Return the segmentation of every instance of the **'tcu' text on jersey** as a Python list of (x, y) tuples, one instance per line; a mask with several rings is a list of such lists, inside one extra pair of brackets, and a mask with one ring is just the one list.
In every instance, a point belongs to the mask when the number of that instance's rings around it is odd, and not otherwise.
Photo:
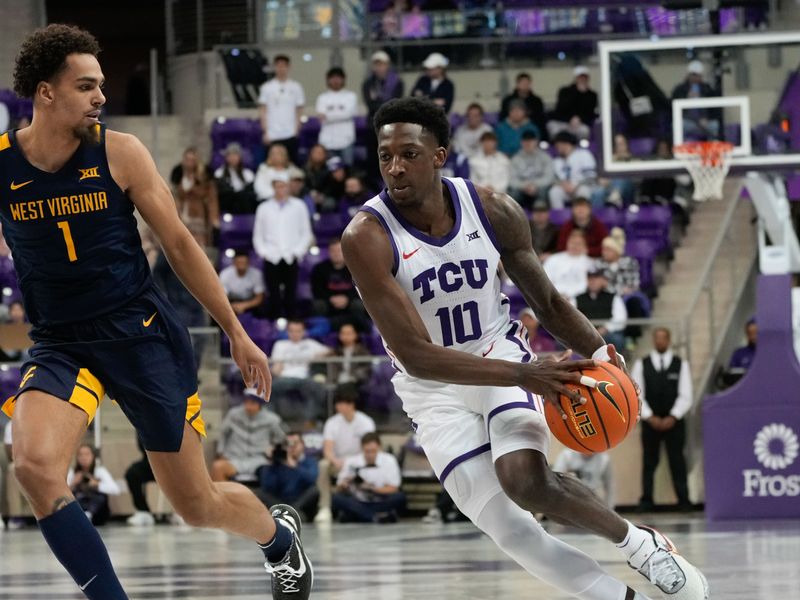
[(437, 267), (430, 267), (412, 279), (414, 290), (422, 290), (419, 299), (421, 305), (435, 297), (435, 291), (431, 283), (437, 280), (440, 290), (448, 294), (460, 290), (465, 284), (474, 289), (482, 289), (489, 280), (489, 262), (485, 259), (461, 260), (459, 263), (447, 262)]

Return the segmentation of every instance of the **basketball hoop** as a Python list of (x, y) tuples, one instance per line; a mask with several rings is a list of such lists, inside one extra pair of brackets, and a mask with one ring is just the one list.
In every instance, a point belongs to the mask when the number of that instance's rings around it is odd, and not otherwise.
[(689, 142), (678, 145), (673, 148), (675, 158), (684, 163), (694, 182), (694, 192), (693, 199), (697, 201), (703, 201), (711, 199), (722, 199), (724, 181), (730, 167), (731, 158), (734, 147), (732, 143), (716, 141), (705, 141), (703, 142)]

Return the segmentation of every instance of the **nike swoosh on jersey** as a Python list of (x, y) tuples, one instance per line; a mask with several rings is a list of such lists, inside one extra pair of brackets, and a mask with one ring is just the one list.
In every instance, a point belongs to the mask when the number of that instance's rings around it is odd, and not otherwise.
[(96, 579), (98, 575), (96, 573), (91, 579), (84, 584), (83, 585), (79, 585), (80, 590), (83, 591)]
[(13, 191), (23, 187), (33, 182), (35, 180), (31, 180), (18, 184), (16, 184), (12, 181), (10, 185), (10, 189)]
[(157, 313), (158, 312), (156, 312), (147, 319), (142, 321), (144, 327), (149, 327)]
[(421, 249), (421, 247), (419, 247), (409, 253), (403, 252), (403, 259), (408, 259), (411, 257)]

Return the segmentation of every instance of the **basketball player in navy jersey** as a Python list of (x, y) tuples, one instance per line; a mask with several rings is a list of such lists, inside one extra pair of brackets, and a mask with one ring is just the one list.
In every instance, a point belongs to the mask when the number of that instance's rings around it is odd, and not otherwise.
[[(365, 204), (348, 226), (342, 239), (345, 259), (398, 371), (392, 380), (436, 474), (461, 511), (526, 570), (575, 597), (587, 600), (643, 600), (647, 597), (606, 573), (592, 558), (544, 532), (531, 513), (544, 513), (557, 521), (586, 529), (616, 543), (631, 566), (655, 584), (667, 598), (688, 600), (708, 598), (703, 574), (678, 554), (666, 537), (652, 529), (634, 526), (609, 509), (578, 480), (549, 470), (547, 459), (549, 434), (541, 405), (561, 393), (582, 400), (564, 384), (581, 381), (578, 370), (603, 359), (624, 367), (621, 356), (605, 343), (594, 327), (553, 288), (535, 255), (525, 214), (513, 199), (460, 179), (440, 177), (449, 142), (449, 123), (443, 111), (428, 100), (409, 98), (387, 102), (375, 116), (379, 163), (386, 190)], [(500, 261), (543, 325), (566, 346), (593, 360), (536, 361), (520, 323), (509, 318), (508, 301), (501, 294), (497, 269)]]
[(285, 505), (274, 506), (271, 514), (247, 488), (234, 483), (211, 483), (199, 440), (204, 430), (193, 355), (187, 330), (177, 321), (172, 308), (154, 286), (141, 245), (133, 209), (137, 209), (158, 236), (173, 269), (231, 339), (231, 353), (248, 384), (268, 396), (271, 382), (266, 356), (247, 336), (237, 319), (208, 259), (179, 219), (172, 196), (146, 149), (136, 137), (107, 130), (100, 122), (104, 77), (97, 59), (98, 43), (88, 32), (64, 25), (51, 25), (32, 33), (19, 50), (14, 75), (15, 92), (33, 100), (34, 117), (31, 126), (0, 135), (0, 217), (13, 257), (34, 340), (18, 392), (2, 406), (12, 420), (15, 471), (50, 548), (88, 598), (99, 600), (127, 599), (100, 538), (66, 486), (67, 466), (105, 394), (116, 400), (136, 429), (158, 482), (178, 513), (191, 525), (218, 528), (256, 540), (264, 552), (274, 598), (309, 598), (313, 577), (311, 567), (300, 545), (298, 513)]

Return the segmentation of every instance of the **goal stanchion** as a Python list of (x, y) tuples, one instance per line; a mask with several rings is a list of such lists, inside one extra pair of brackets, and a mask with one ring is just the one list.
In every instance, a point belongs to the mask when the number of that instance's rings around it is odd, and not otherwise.
[(731, 158), (734, 147), (732, 143), (717, 141), (700, 141), (698, 142), (689, 142), (674, 146), (673, 150), (675, 158), (683, 163), (693, 180), (694, 184), (694, 192), (693, 199), (697, 201), (716, 200), (722, 199), (724, 181), (730, 167)]

